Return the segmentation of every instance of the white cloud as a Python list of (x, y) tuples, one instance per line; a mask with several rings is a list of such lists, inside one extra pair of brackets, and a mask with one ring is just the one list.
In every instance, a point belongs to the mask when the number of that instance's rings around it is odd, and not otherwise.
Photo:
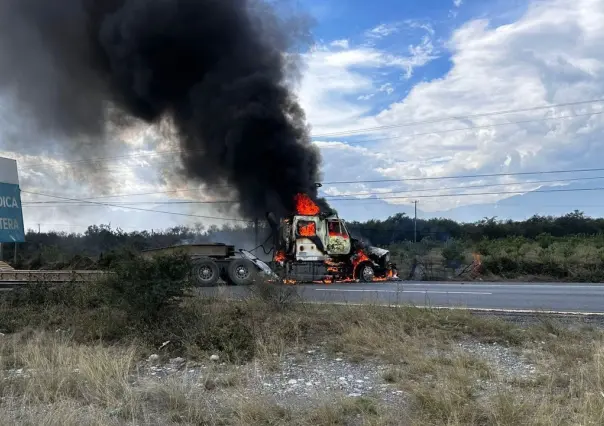
[(365, 32), (365, 35), (370, 38), (377, 39), (384, 38), (396, 33), (398, 33), (401, 29), (401, 24), (397, 22), (395, 23), (383, 23)]
[(425, 65), (432, 60), (437, 58), (434, 47), (430, 38), (425, 36), (420, 44), (408, 46), (410, 55), (406, 58), (405, 69), (406, 67), (405, 78), (409, 79), (413, 74), (414, 69)]
[(454, 6), (458, 8), (463, 4), (463, 0), (453, 0)]
[(375, 95), (375, 93), (370, 93), (372, 94), (362, 95), (357, 97), (357, 100), (364, 101), (366, 101), (372, 99)]
[(407, 20), (409, 21), (405, 21), (405, 24), (409, 26), (410, 28), (415, 29), (421, 29), (425, 31), (432, 36), (435, 35), (435, 31), (433, 26), (428, 22), (417, 21), (413, 20)]
[(380, 92), (385, 92), (390, 95), (391, 94), (394, 92), (394, 88), (392, 84), (390, 83), (384, 83), (379, 89)]
[(330, 46), (344, 49), (348, 49), (349, 47), (349, 41), (346, 39), (341, 39), (339, 40), (335, 40), (330, 43)]
[(410, 76), (416, 68), (423, 66), (435, 57), (429, 40), (426, 36), (418, 46), (409, 46), (409, 56), (396, 55), (374, 47), (365, 46), (354, 48), (333, 50), (325, 46), (316, 46), (314, 50), (303, 56), (306, 67), (299, 93), (300, 99), (307, 112), (307, 117), (312, 125), (314, 134), (320, 134), (344, 131), (360, 127), (372, 127), (376, 125), (375, 119), (367, 116), (373, 107), (366, 101), (374, 97), (376, 92), (382, 91), (390, 94), (395, 90), (392, 84), (380, 89), (385, 83), (376, 81), (376, 71), (401, 73), (405, 76)]
[[(449, 73), (442, 78), (416, 85), (402, 102), (395, 103), (374, 117), (375, 121), (385, 126), (454, 116), (461, 117), (483, 112), (519, 109), (536, 106), (602, 98), (604, 94), (604, 52), (600, 49), (604, 38), (604, 2), (593, 0), (552, 0), (534, 2), (518, 22), (491, 29), (487, 20), (472, 21), (455, 31), (449, 43), (453, 66)], [(562, 117), (602, 110), (603, 104), (598, 104), (450, 121), (401, 128), (390, 132), (392, 139), (370, 144), (371, 148), (391, 156), (388, 164), (376, 169), (385, 177), (403, 179), (413, 177), (537, 170), (597, 167), (604, 144), (601, 138), (604, 127), (604, 115), (583, 116), (572, 119), (542, 120), (550, 116)], [(491, 202), (507, 196), (475, 196), (462, 198), (450, 197), (423, 202), (423, 209), (435, 210), (478, 202)], [(541, 120), (465, 131), (450, 131), (455, 129), (530, 120)], [(404, 186), (420, 188), (435, 184), (427, 182)], [(534, 189), (540, 185), (519, 185), (520, 190)]]
[[(425, 37), (409, 46), (405, 55), (371, 46), (354, 47), (342, 38), (303, 55), (306, 68), (299, 95), (315, 135), (421, 121), (432, 121), (445, 117), (464, 117), (483, 112), (519, 109), (535, 106), (604, 98), (604, 26), (604, 2), (600, 0), (538, 0), (517, 21), (493, 28), (487, 20), (473, 20), (454, 31), (446, 46), (451, 54), (451, 70), (444, 76), (417, 84), (406, 97), (376, 114), (375, 109), (386, 93), (396, 94), (398, 76), (411, 77), (438, 55), (428, 27), (407, 25), (425, 31)], [(342, 136), (339, 142), (321, 142), (326, 180), (401, 179), (469, 174), (600, 167), (603, 148), (604, 115), (581, 116), (574, 119), (543, 119), (599, 111), (604, 105), (595, 104), (454, 120), (378, 131), (363, 136), (370, 140), (349, 145)], [(442, 194), (463, 192), (528, 191), (541, 185), (521, 183), (526, 179), (500, 178), (457, 181), (409, 181), (396, 184), (362, 184), (324, 188), (334, 195), (364, 192), (412, 191), (393, 195), (401, 197), (391, 203), (410, 203), (405, 197), (425, 190)], [(498, 201), (505, 194), (422, 199), (422, 210), (433, 211), (464, 205)], [(38, 171), (23, 178), (27, 181), (71, 191), (73, 179), (49, 166), (48, 171)], [(118, 171), (121, 185), (134, 188), (157, 188), (161, 185), (131, 164)], [(365, 34), (374, 40), (392, 35), (402, 29), (400, 24), (381, 24)], [(480, 190), (466, 187), (495, 182), (514, 185)], [(82, 216), (81, 223), (100, 222), (101, 214)], [(184, 222), (166, 216), (155, 226)], [(447, 190), (448, 186), (463, 186), (468, 189)], [(136, 222), (138, 215), (124, 215)], [(483, 127), (464, 131), (455, 131), (468, 127)]]

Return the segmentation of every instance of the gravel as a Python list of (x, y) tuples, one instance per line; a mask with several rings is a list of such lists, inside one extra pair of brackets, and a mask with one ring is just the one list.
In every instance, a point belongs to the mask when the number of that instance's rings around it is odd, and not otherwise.
[(387, 401), (393, 402), (402, 397), (402, 392), (383, 381), (382, 375), (387, 366), (374, 363), (352, 363), (339, 356), (334, 358), (326, 354), (317, 348), (309, 350), (302, 354), (288, 354), (281, 359), (278, 371), (274, 372), (260, 370), (251, 378), (249, 385), (253, 390), (262, 395), (275, 397), (281, 400), (286, 399), (302, 401), (313, 401), (340, 396), (358, 397), (365, 396), (372, 396)]
[[(386, 383), (383, 377), (385, 372), (394, 366), (374, 360), (362, 362), (351, 362), (342, 354), (329, 355), (320, 347), (313, 347), (300, 352), (292, 352), (281, 357), (276, 365), (269, 368), (257, 362), (236, 366), (214, 361), (195, 365), (187, 364), (181, 359), (173, 359), (166, 365), (155, 365), (148, 363), (142, 375), (160, 380), (169, 377), (177, 377), (191, 383), (196, 383), (210, 391), (235, 392), (245, 395), (252, 395), (274, 400), (280, 404), (298, 408), (304, 408), (342, 397), (373, 397), (387, 404), (400, 404), (405, 402), (405, 394), (394, 384)], [(484, 391), (495, 391), (507, 382), (514, 379), (528, 379), (536, 373), (536, 368), (521, 355), (510, 348), (497, 344), (487, 344), (469, 340), (457, 343), (458, 349), (485, 362), (499, 380), (479, 379), (478, 387)], [(233, 377), (238, 378), (233, 384)]]
[(510, 348), (495, 343), (489, 344), (471, 341), (457, 343), (458, 346), (464, 351), (486, 362), (494, 371), (505, 379), (520, 378), (525, 379), (535, 374), (537, 368), (523, 357)]

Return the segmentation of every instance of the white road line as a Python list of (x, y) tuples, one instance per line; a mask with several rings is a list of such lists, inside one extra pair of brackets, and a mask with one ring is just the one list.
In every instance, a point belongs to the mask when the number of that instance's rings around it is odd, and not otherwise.
[(595, 283), (591, 285), (567, 284), (568, 283), (552, 284), (528, 283), (496, 284), (480, 283), (470, 282), (472, 283), (459, 283), (455, 282), (447, 283), (440, 283), (436, 282), (434, 283), (402, 283), (399, 285), (408, 287), (411, 286), (424, 286), (443, 287), (447, 286), (462, 287), (477, 287), (500, 288), (541, 288), (545, 289), (550, 288), (558, 288), (581, 289), (604, 288), (604, 286), (600, 283)]
[(383, 290), (361, 289), (314, 289), (315, 291), (338, 292), (361, 292), (384, 293), (410, 293), (433, 294), (457, 294), (480, 295), (491, 295), (494, 293), (486, 292), (481, 292), (459, 291), (443, 291), (421, 290)]
[(494, 293), (486, 292), (481, 292), (459, 291), (443, 291), (421, 290), (404, 290), (401, 292), (406, 293), (420, 293), (425, 294), (423, 293), (432, 294), (458, 294), (479, 295), (491, 295)]
[[(424, 309), (428, 310), (432, 309), (437, 310), (457, 310), (487, 313), (527, 314), (536, 315), (540, 314), (549, 315), (585, 316), (604, 316), (604, 312), (563, 311), (530, 309), (514, 309), (492, 308), (477, 308), (457, 306), (441, 306), (419, 305), (385, 304), (380, 306), (394, 308), (399, 308), (403, 309), (407, 308)], [(308, 301), (304, 303), (324, 305), (358, 306), (372, 306), (370, 303), (366, 303), (319, 301)]]

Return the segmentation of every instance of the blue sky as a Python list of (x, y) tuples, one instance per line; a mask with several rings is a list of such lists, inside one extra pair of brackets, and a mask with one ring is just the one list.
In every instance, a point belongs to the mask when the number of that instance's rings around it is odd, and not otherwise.
[[(353, 184), (328, 184), (322, 188), (343, 217), (353, 219), (383, 218), (398, 212), (412, 213), (413, 199), (419, 199), (422, 217), (443, 216), (465, 221), (478, 220), (486, 216), (520, 219), (536, 214), (559, 214), (578, 208), (592, 215), (604, 216), (604, 191), (547, 192), (553, 190), (604, 187), (604, 171), (537, 175), (518, 174), (539, 171), (602, 168), (604, 136), (604, 102), (577, 103), (604, 98), (604, 0), (346, 0), (298, 0), (299, 7), (314, 17), (314, 44), (301, 54), (302, 79), (293, 87), (305, 109), (316, 144), (322, 149), (324, 181), (357, 181)], [(74, 218), (71, 209), (61, 208), (25, 212), (26, 222), (67, 230), (79, 230), (91, 223), (111, 222), (126, 228), (159, 228), (192, 223), (195, 219), (93, 206)], [(0, 154), (19, 159), (21, 164), (44, 163), (43, 170), (21, 166), (22, 186), (45, 193), (68, 192), (73, 198), (89, 197), (94, 188), (73, 184), (73, 175), (65, 172), (60, 160), (20, 156), (18, 150), (0, 146)], [(157, 170), (165, 171), (165, 156), (150, 155), (121, 160), (111, 164), (117, 178), (113, 194), (160, 191), (167, 189)], [(149, 151), (149, 130), (141, 130), (134, 135), (123, 135), (127, 149), (137, 153)], [(165, 195), (128, 197), (127, 201), (165, 202), (174, 199), (212, 199), (208, 195), (184, 191), (169, 198)], [(217, 211), (207, 206), (183, 208), (150, 204), (145, 206), (184, 213), (232, 216), (232, 212)], [(456, 175), (503, 174), (499, 176), (449, 179)], [(168, 151), (171, 147), (166, 141), (153, 149)], [(367, 180), (395, 180), (368, 184)], [(504, 110), (514, 113), (484, 115)], [(124, 202), (124, 196), (108, 200)]]

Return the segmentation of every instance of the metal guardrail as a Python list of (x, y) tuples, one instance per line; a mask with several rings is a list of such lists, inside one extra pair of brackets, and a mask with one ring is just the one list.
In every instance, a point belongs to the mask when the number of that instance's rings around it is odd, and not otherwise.
[(32, 282), (44, 282), (48, 283), (55, 282), (86, 282), (93, 281), (112, 274), (113, 273), (105, 271), (71, 270), (62, 271), (42, 270), (4, 270), (0, 272), (0, 282), (19, 284), (24, 284)]

